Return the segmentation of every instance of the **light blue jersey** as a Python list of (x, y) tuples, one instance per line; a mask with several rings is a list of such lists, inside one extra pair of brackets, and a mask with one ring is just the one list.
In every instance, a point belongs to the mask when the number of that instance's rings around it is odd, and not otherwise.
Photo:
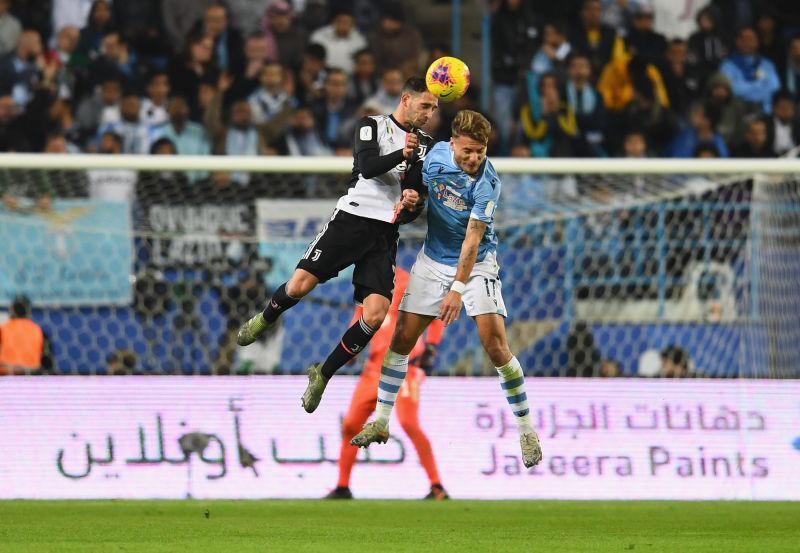
[(449, 142), (439, 142), (429, 152), (425, 158), (422, 171), (423, 183), (427, 186), (429, 195), (428, 206), (428, 229), (424, 245), (424, 253), (436, 262), (450, 266), (456, 266), (460, 255), (470, 217), (489, 224), (480, 245), (476, 262), (483, 261), (487, 254), (496, 250), (497, 238), (493, 228), (493, 216), (499, 199), (501, 187), (500, 179), (488, 159), (484, 161), (476, 177), (472, 177), (459, 168), (455, 162)]

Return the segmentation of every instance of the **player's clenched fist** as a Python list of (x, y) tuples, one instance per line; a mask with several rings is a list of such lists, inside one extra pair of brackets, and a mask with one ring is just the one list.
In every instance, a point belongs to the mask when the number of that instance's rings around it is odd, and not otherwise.
[(419, 140), (418, 136), (414, 133), (409, 132), (406, 136), (406, 140), (405, 145), (403, 149), (403, 155), (407, 160), (411, 159), (415, 152), (419, 146)]

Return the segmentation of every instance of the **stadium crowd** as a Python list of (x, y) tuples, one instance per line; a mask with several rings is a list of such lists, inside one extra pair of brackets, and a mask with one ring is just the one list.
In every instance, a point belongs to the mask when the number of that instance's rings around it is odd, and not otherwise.
[[(20, 152), (185, 155), (352, 155), (353, 126), (360, 116), (392, 112), (407, 76), (422, 73), (431, 61), (450, 52), (441, 35), (424, 36), (408, 3), (386, 0), (139, 0), (0, 0), (0, 152)], [(489, 155), (528, 157), (775, 157), (790, 154), (800, 143), (800, 3), (789, 0), (567, 0), (554, 3), (532, 0), (492, 0), (487, 4), (491, 14), (491, 97), (485, 99), (494, 128)], [(263, 197), (310, 196), (337, 197), (343, 189), (335, 177), (266, 180), (242, 173), (137, 174), (126, 170), (75, 172), (46, 171), (16, 172), (0, 169), (0, 192), (5, 210), (48, 209), (52, 197), (85, 197), (132, 202), (136, 230), (155, 231), (146, 215), (152, 204), (175, 202), (193, 205), (247, 203), (246, 233), (253, 235), (253, 199)], [(620, 375), (619, 364), (601, 358), (589, 332), (573, 330), (569, 338), (570, 374)], [(618, 257), (587, 253), (578, 270), (592, 278), (611, 266), (653, 280), (653, 269), (632, 270), (626, 256), (631, 244), (620, 238)], [(463, 100), (443, 105), (426, 130), (439, 139), (449, 139), (449, 122), (460, 108), (478, 108), (480, 87), (473, 85)], [(259, 299), (242, 296), (241, 301), (226, 301), (226, 329), (236, 329), (244, 312), (252, 312)], [(124, 348), (108, 356), (108, 373), (129, 372), (137, 363), (133, 352)], [(153, 285), (154, 297), (135, 291), (149, 317), (168, 294)], [(660, 359), (690, 373), (687, 352), (667, 348)], [(137, 243), (137, 270), (153, 264), (149, 246)], [(224, 334), (219, 355), (226, 366), (213, 372), (230, 371), (230, 336)], [(678, 276), (690, 255), (680, 250), (668, 268)], [(526, 193), (510, 178), (503, 184), (526, 204)], [(621, 232), (636, 225), (630, 211), (617, 224)], [(644, 213), (639, 228), (654, 229), (653, 213)], [(672, 229), (695, 228), (694, 220), (686, 215)], [(637, 297), (655, 294), (655, 287), (636, 286)], [(234, 287), (218, 295), (235, 299), (241, 291)], [(710, 256), (727, 262), (736, 255), (726, 252)], [(602, 220), (596, 226), (607, 235), (614, 229)], [(242, 260), (258, 257), (246, 248)], [(477, 78), (477, 60), (469, 60)], [(31, 310), (20, 308), (20, 320)]]
[[(171, 141), (177, 154), (302, 155), (350, 154), (354, 121), (361, 115), (392, 111), (406, 75), (421, 73), (431, 59), (448, 52), (440, 37), (425, 37), (411, 21), (412, 11), (400, 2), (353, 0), (287, 0), (220, 1), (0, 0), (0, 151), (35, 152), (108, 152), (112, 141), (121, 142), (122, 153), (149, 153), (160, 137)], [(797, 108), (800, 67), (800, 5), (784, 0), (700, 0), (678, 3), (667, 0), (568, 0), (557, 3), (515, 0), (493, 0), (490, 114), (498, 129), (489, 154), (524, 156), (709, 156), (772, 157), (794, 149), (800, 139)], [(448, 118), (458, 108), (478, 105), (475, 85), (466, 99), (444, 109), (428, 130), (446, 139)]]

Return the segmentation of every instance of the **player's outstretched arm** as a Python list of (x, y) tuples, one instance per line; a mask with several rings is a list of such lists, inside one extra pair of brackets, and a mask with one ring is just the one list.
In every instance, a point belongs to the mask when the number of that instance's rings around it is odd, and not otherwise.
[(479, 246), (487, 228), (487, 223), (471, 217), (468, 222), (467, 231), (462, 246), (458, 262), (456, 275), (453, 283), (440, 308), (440, 318), (446, 326), (457, 320), (462, 304), (462, 295), (477, 258)]

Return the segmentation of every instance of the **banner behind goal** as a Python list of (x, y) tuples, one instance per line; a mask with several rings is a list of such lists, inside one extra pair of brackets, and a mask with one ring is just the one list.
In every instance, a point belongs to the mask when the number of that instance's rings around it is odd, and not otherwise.
[[(350, 166), (347, 158), (216, 158), (0, 155), (0, 242), (0, 306), (7, 308), (22, 293), (30, 299), (33, 319), (42, 326), (52, 345), (52, 360), (45, 369), (68, 374), (123, 373), (170, 374), (301, 373), (309, 363), (323, 359), (345, 330), (353, 311), (349, 272), (318, 288), (261, 341), (246, 349), (234, 347), (238, 325), (264, 306), (265, 297), (290, 276), (294, 266), (347, 187)], [(503, 296), (510, 313), (508, 328), (511, 345), (529, 375), (576, 376), (675, 373), (722, 377), (800, 377), (800, 201), (794, 161), (594, 160), (496, 160), (503, 184), (497, 222)], [(446, 331), (434, 372), (443, 375), (490, 375), (495, 371), (483, 354), (472, 322), (463, 316)], [(398, 265), (409, 270), (425, 236), (424, 217), (402, 229)], [(358, 372), (358, 363), (342, 370)]]

